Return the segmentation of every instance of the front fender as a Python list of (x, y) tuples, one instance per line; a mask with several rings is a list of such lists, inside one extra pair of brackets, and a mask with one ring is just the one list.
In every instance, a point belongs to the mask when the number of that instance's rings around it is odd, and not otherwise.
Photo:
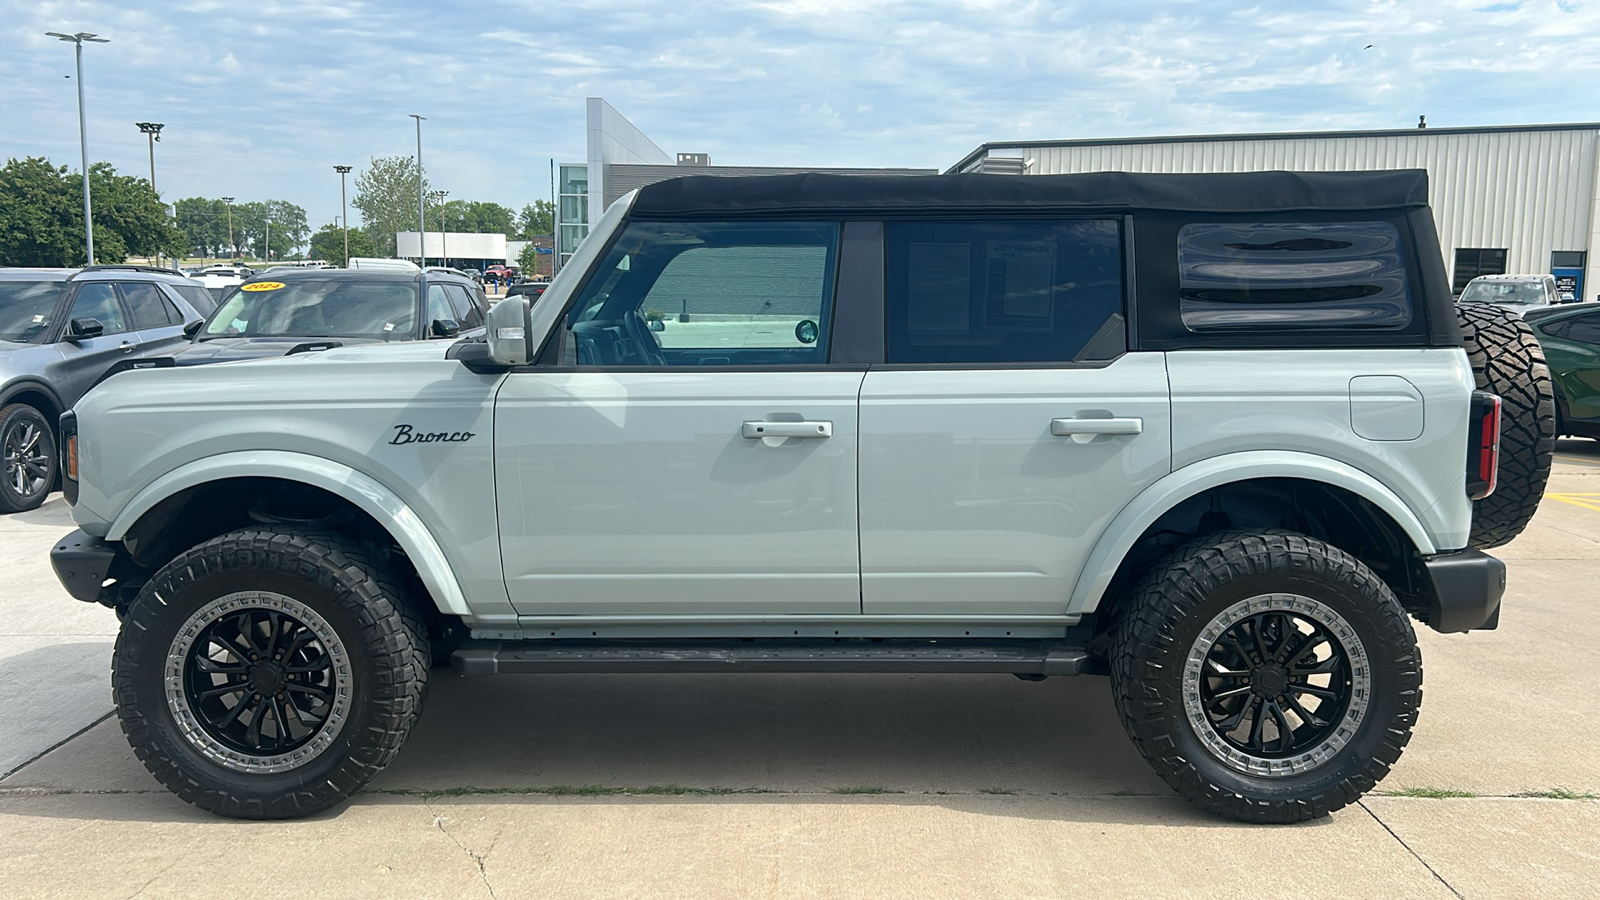
[(1094, 612), (1122, 561), (1139, 537), (1168, 510), (1196, 494), (1231, 483), (1264, 478), (1294, 478), (1325, 483), (1361, 496), (1387, 513), (1406, 533), (1420, 555), (1432, 555), (1439, 551), (1422, 521), (1395, 492), (1371, 476), (1348, 464), (1307, 453), (1290, 451), (1250, 451), (1209, 458), (1174, 471), (1145, 489), (1116, 516), (1092, 549), (1065, 612), (1078, 615)]
[(414, 511), (383, 485), (363, 473), (342, 464), (306, 454), (284, 451), (242, 451), (221, 454), (188, 463), (156, 479), (137, 494), (115, 519), (104, 537), (118, 542), (145, 513), (167, 497), (200, 484), (234, 477), (269, 477), (299, 482), (323, 489), (355, 504), (384, 526), (409, 557), (440, 612), (468, 616), (472, 614), (457, 579), (441, 547)]

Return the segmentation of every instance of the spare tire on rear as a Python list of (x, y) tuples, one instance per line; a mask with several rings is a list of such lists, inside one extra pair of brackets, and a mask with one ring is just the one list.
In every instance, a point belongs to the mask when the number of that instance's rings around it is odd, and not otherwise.
[(1532, 330), (1517, 313), (1484, 303), (1457, 304), (1458, 317), (1477, 388), (1498, 395), (1502, 399), (1501, 448), (1498, 483), (1493, 495), (1474, 503), (1470, 543), (1474, 548), (1487, 549), (1505, 545), (1522, 532), (1533, 516), (1542, 497), (1551, 468), (1555, 439), (1555, 406), (1552, 381), (1542, 348)]

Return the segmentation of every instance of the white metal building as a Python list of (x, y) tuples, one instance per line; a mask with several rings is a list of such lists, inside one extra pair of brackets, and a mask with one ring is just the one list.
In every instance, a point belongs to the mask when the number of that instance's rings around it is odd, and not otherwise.
[(1431, 205), (1456, 291), (1476, 274), (1552, 272), (1582, 299), (1600, 292), (1600, 122), (1530, 126), (1166, 137), (1123, 139), (985, 143), (952, 167), (949, 172), (996, 172), (1027, 175), (1107, 171), (1154, 172), (1323, 171), (1422, 168), (1429, 172)]

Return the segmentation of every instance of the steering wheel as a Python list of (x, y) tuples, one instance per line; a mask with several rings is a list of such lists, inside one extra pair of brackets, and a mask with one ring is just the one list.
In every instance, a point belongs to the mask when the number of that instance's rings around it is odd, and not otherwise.
[(639, 364), (655, 367), (665, 367), (667, 363), (654, 336), (644, 319), (633, 309), (623, 315), (622, 322), (629, 339), (637, 349), (636, 354), (639, 358)]

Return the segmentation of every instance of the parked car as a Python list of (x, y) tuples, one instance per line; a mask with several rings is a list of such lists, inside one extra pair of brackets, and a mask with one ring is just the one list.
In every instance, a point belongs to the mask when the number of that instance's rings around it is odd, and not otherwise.
[(116, 607), (122, 623), (112, 675), (117, 715), (139, 761), (186, 801), (228, 816), (302, 817), (344, 801), (395, 758), (422, 709), (432, 658), (446, 655), (461, 675), (570, 672), (984, 672), (1028, 678), (1109, 674), (1107, 694), (1136, 747), (1170, 786), (1203, 810), (1252, 822), (1301, 822), (1353, 803), (1392, 770), (1418, 721), (1423, 671), (1412, 620), (1444, 633), (1496, 628), (1507, 567), (1482, 551), (1513, 539), (1536, 510), (1549, 469), (1549, 379), (1525, 321), (1490, 304), (1452, 304), (1423, 171), (1326, 173), (684, 177), (648, 185), (614, 202), (537, 305), (518, 295), (492, 307), (484, 340), (341, 348), (295, 360), (117, 375), (66, 418), (76, 532), (58, 543), (51, 561), (71, 596)]
[(1462, 303), (1480, 302), (1496, 304), (1504, 308), (1519, 312), (1577, 301), (1571, 293), (1558, 293), (1554, 276), (1547, 274), (1504, 274), (1478, 276), (1469, 282), (1458, 299)]
[(114, 368), (135, 365), (183, 343), (184, 323), (203, 321), (202, 294), (186, 277), (169, 270), (134, 266), (100, 266), (83, 269), (0, 269), (0, 442), (4, 459), (0, 482), (0, 512), (16, 512), (40, 506), (57, 480), (57, 418)]
[(1555, 432), (1558, 436), (1567, 435), (1600, 439), (1600, 303), (1591, 302), (1528, 312), (1523, 315), (1543, 347), (1554, 384), (1556, 404)]
[(527, 296), (531, 302), (536, 302), (545, 292), (549, 286), (549, 282), (539, 282), (525, 281), (514, 284), (507, 288), (505, 294), (506, 298), (517, 296)]
[(189, 330), (194, 342), (171, 353), (179, 366), (288, 355), (355, 344), (436, 339), (481, 334), (488, 303), (482, 291), (471, 279), (443, 271), (409, 272), (377, 269), (337, 269), (279, 268), (246, 281), (204, 323)]

